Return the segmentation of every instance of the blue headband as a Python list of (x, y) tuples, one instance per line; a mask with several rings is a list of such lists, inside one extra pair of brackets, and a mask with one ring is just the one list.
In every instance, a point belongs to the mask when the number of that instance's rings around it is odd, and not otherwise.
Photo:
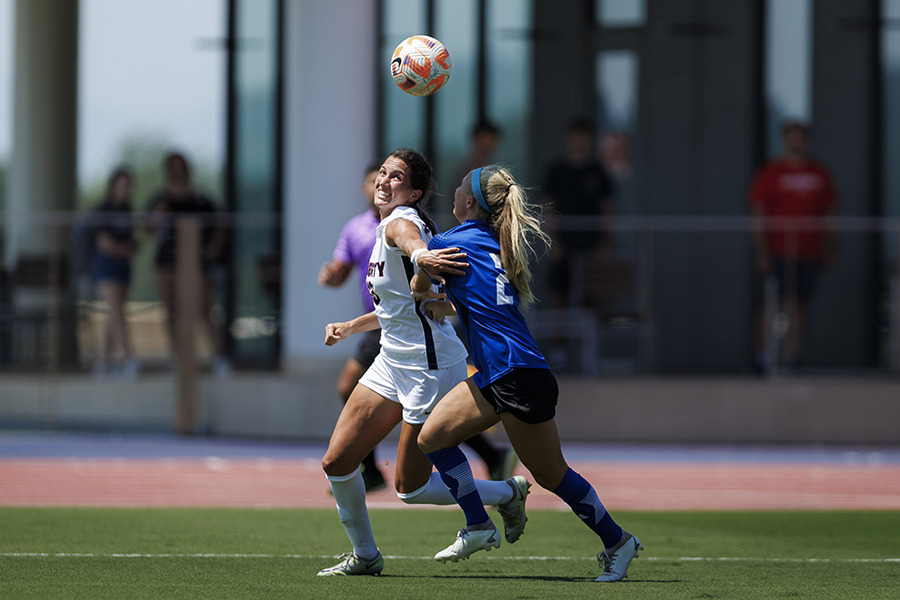
[(472, 171), (472, 174), (470, 183), (474, 196), (480, 205), (490, 214), (492, 214), (491, 210), (488, 206), (483, 196), (481, 188), (480, 178), (482, 167), (478, 167)]

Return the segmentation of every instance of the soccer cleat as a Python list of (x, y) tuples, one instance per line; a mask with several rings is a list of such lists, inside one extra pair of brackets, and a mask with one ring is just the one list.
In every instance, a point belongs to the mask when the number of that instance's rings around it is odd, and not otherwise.
[(513, 498), (509, 501), (497, 506), (498, 511), (503, 519), (505, 538), (508, 543), (513, 543), (517, 541), (524, 531), (527, 518), (525, 512), (525, 504), (531, 483), (526, 480), (524, 476), (516, 476), (505, 481), (514, 489)]
[(374, 559), (364, 559), (358, 556), (354, 553), (346, 553), (341, 556), (341, 562), (332, 567), (324, 569), (318, 572), (317, 576), (335, 576), (358, 575), (380, 575), (383, 569), (384, 562), (380, 551)]
[(603, 570), (603, 574), (594, 581), (599, 582), (612, 582), (621, 580), (625, 578), (628, 567), (631, 561), (638, 556), (638, 551), (643, 549), (639, 539), (627, 532), (623, 532), (623, 538), (616, 546), (609, 551), (604, 550), (597, 556), (600, 566)]
[(499, 461), (489, 469), (489, 476), (491, 480), (498, 481), (503, 481), (511, 478), (518, 462), (518, 456), (512, 448), (508, 448), (503, 452)]
[(489, 551), (493, 548), (499, 548), (500, 544), (499, 533), (492, 522), (491, 527), (485, 530), (473, 530), (463, 529), (459, 531), (455, 542), (445, 549), (435, 555), (435, 560), (442, 563), (447, 561), (456, 562), (463, 560), (468, 559), (470, 555), (479, 550), (485, 550)]

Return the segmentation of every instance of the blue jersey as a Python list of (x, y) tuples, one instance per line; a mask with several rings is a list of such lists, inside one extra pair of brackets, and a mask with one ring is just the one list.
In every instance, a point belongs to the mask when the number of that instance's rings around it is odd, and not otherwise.
[(477, 220), (468, 220), (460, 225), (433, 238), (428, 245), (429, 249), (457, 247), (466, 254), (470, 265), (464, 276), (445, 275), (445, 291), (456, 308), (467, 335), (471, 359), (478, 372), (473, 376), (477, 387), (483, 387), (516, 368), (549, 368), (520, 311), (518, 294), (507, 278), (500, 259), (500, 248), (497, 236), (487, 223)]

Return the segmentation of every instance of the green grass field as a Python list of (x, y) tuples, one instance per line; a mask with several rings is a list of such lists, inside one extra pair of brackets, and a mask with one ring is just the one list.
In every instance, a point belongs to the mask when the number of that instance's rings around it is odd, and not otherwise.
[(617, 521), (640, 537), (646, 549), (633, 564), (625, 582), (596, 584), (598, 541), (571, 513), (531, 511), (526, 532), (519, 542), (456, 564), (439, 565), (429, 557), (452, 541), (462, 522), (461, 514), (451, 510), (392, 510), (371, 512), (375, 534), (386, 560), (382, 577), (317, 578), (317, 570), (335, 563), (334, 557), (350, 549), (334, 510), (186, 509), (99, 509), (1, 508), (0, 513), (0, 598), (121, 599), (129, 598), (240, 599), (256, 598), (397, 600), (406, 599), (446, 600), (599, 598), (660, 599), (900, 599), (900, 512), (616, 512)]

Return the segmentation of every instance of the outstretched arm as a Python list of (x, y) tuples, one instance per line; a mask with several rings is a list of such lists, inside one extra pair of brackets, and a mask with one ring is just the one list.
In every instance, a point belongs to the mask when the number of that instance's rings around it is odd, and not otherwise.
[(348, 321), (331, 323), (326, 325), (325, 345), (332, 346), (340, 341), (349, 337), (353, 334), (378, 329), (380, 326), (374, 311)]
[(468, 256), (457, 248), (449, 248), (428, 250), (425, 242), (422, 238), (417, 227), (411, 222), (405, 219), (395, 219), (389, 223), (385, 230), (385, 238), (388, 244), (400, 248), (407, 256), (416, 258), (416, 266), (426, 271), (437, 279), (436, 275), (442, 273), (457, 275), (462, 275), (469, 264), (463, 260)]
[(317, 280), (320, 285), (332, 287), (339, 287), (345, 282), (355, 266), (351, 263), (348, 263), (333, 259), (322, 265), (318, 274)]

